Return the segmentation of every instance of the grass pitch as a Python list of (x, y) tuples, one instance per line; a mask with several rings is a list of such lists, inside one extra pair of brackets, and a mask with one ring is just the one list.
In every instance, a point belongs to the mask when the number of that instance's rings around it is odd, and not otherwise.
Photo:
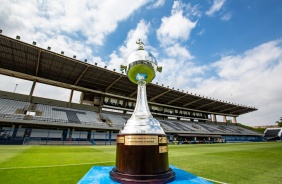
[[(223, 183), (238, 183), (242, 184), (253, 183), (273, 184), (282, 183), (282, 143), (253, 143), (221, 144), (199, 145), (173, 145), (169, 146), (169, 158), (170, 164), (180, 168), (201, 177), (208, 179), (219, 181)], [(93, 165), (102, 165), (106, 166), (115, 164), (115, 146), (0, 146), (0, 183), (10, 184), (8, 183), (38, 183), (42, 184), (46, 183), (60, 183), (64, 184), (69, 183), (77, 183)]]

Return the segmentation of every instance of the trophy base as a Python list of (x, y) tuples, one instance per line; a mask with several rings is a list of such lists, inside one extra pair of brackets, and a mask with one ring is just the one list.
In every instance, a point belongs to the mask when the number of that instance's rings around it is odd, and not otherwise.
[(149, 175), (134, 175), (126, 174), (118, 172), (116, 168), (113, 168), (111, 172), (110, 173), (110, 178), (115, 181), (118, 182), (126, 184), (127, 183), (135, 183), (133, 184), (148, 183), (160, 184), (167, 183), (173, 181), (175, 177), (175, 174), (170, 167), (167, 172), (161, 174)]
[(168, 157), (168, 146), (166, 134), (118, 134), (117, 137), (116, 162), (116, 167), (111, 170), (110, 174), (110, 178), (115, 181), (123, 183), (166, 183), (172, 181), (175, 177), (175, 173), (169, 168)]

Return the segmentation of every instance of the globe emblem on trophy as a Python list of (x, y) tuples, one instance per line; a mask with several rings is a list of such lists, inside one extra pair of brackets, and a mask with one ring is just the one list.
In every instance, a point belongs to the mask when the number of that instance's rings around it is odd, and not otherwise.
[(118, 135), (116, 141), (117, 145), (116, 154), (116, 165), (110, 173), (110, 178), (115, 181), (123, 183), (166, 183), (174, 180), (175, 174), (169, 166), (168, 157), (168, 139), (159, 122), (152, 115), (149, 109), (146, 92), (146, 84), (152, 81), (155, 77), (157, 71), (161, 72), (163, 67), (157, 66), (157, 61), (153, 55), (149, 52), (144, 50), (145, 44), (139, 40), (136, 42), (139, 46), (138, 50), (129, 55), (127, 61), (127, 65), (121, 65), (121, 69), (126, 71), (127, 76), (130, 81), (138, 85), (135, 109), (130, 119), (128, 119), (125, 125)]

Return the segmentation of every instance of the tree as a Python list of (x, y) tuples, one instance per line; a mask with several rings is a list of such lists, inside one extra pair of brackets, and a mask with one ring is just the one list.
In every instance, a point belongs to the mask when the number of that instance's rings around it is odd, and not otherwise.
[(276, 121), (276, 122), (278, 125), (278, 127), (282, 127), (282, 121), (278, 122), (280, 121)]

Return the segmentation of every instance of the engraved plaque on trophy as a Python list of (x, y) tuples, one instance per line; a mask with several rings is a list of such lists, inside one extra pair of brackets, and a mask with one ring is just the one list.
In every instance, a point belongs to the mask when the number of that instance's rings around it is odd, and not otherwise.
[(152, 115), (149, 110), (146, 92), (146, 83), (150, 82), (155, 78), (155, 74), (157, 71), (161, 72), (162, 68), (157, 66), (157, 62), (153, 55), (143, 49), (143, 44), (140, 40), (136, 42), (139, 46), (139, 49), (130, 55), (127, 60), (127, 66), (121, 66), (121, 68), (126, 70), (126, 73), (130, 81), (138, 85), (137, 98), (135, 109), (130, 119), (128, 119), (124, 127), (117, 136), (116, 162), (115, 166), (110, 173), (110, 178), (115, 181), (123, 183), (166, 183), (172, 181), (175, 177), (175, 173), (169, 168), (168, 155), (168, 142), (167, 137), (160, 124)]

